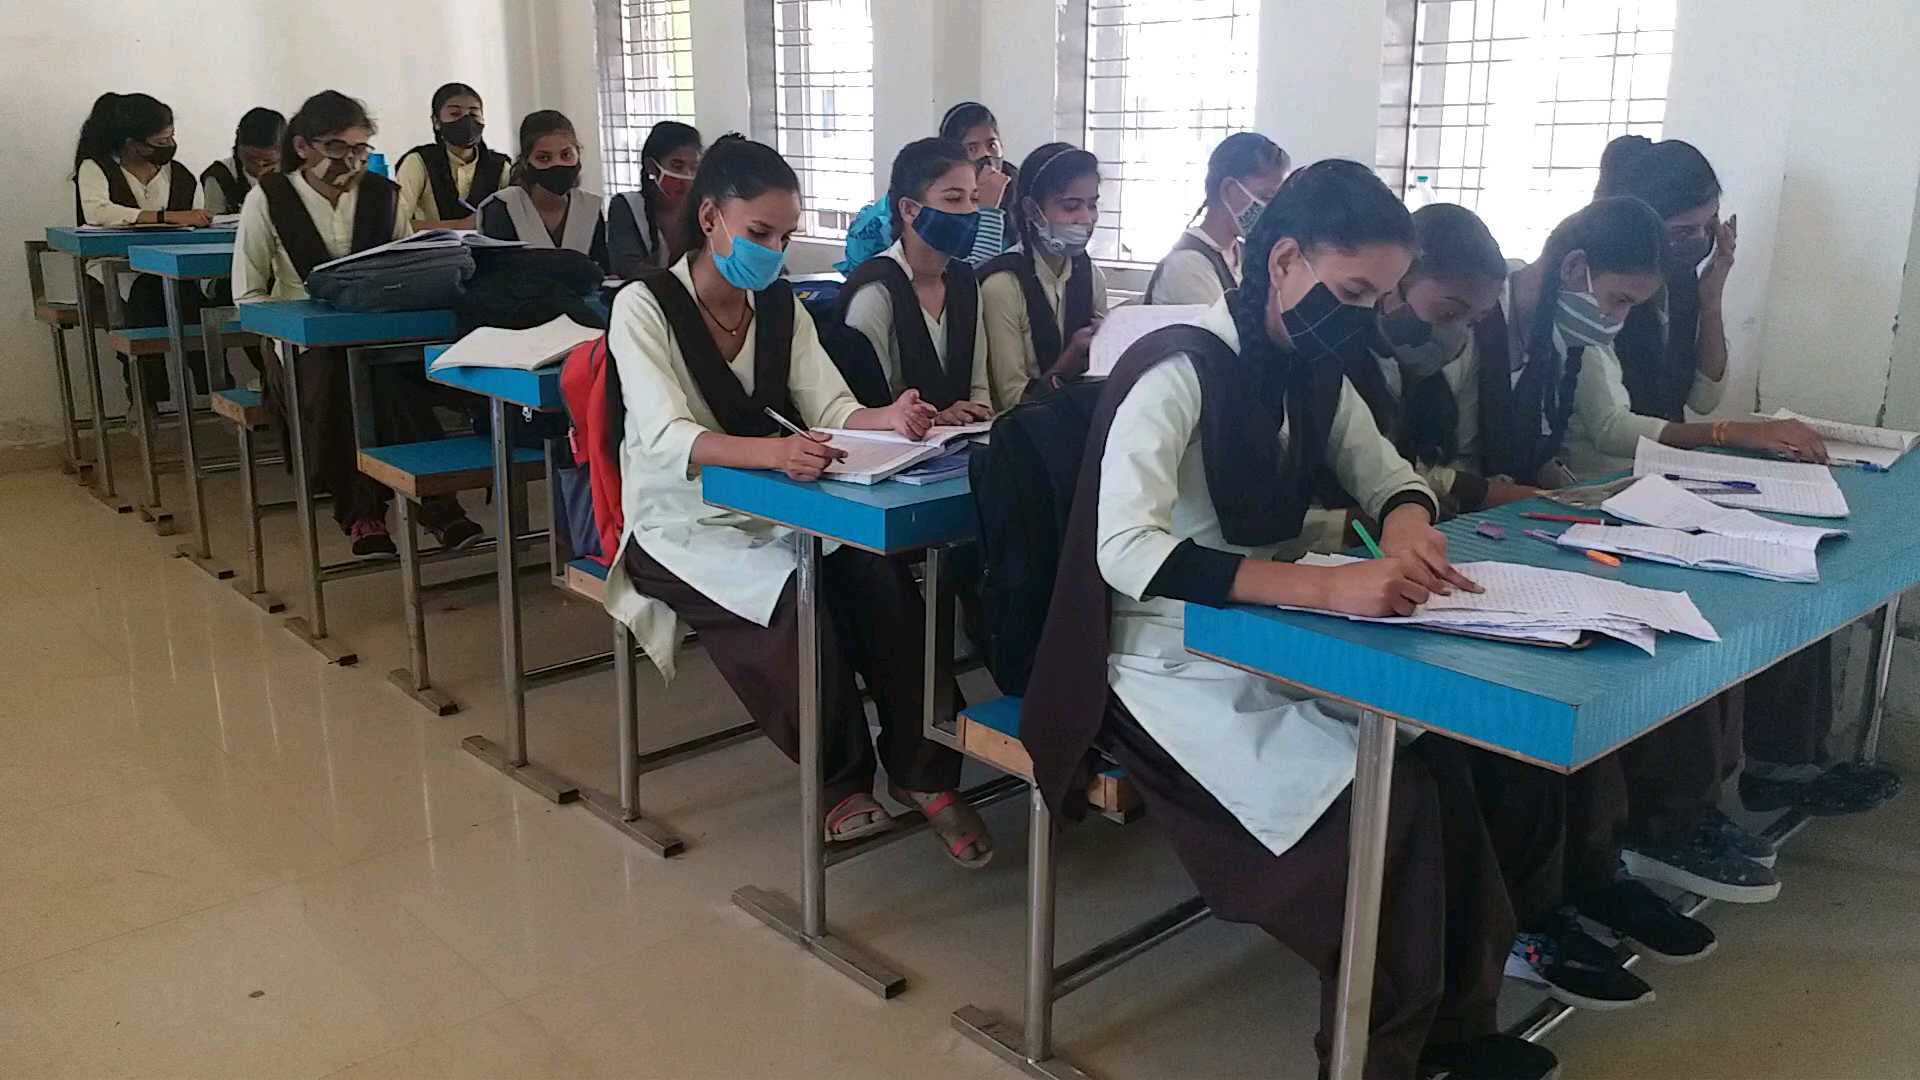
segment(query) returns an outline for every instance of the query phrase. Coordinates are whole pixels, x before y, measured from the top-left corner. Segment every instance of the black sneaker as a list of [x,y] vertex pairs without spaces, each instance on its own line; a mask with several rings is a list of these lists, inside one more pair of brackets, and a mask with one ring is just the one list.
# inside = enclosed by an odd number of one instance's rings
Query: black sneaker
[[1692,839],[1676,844],[1660,845],[1629,841],[1622,851],[1622,862],[1629,874],[1642,880],[1661,882],[1694,894],[1734,903],[1763,903],[1777,898],[1781,885],[1772,870],[1736,852],[1710,834],[1696,833]]
[[384,522],[378,518],[353,522],[349,528],[349,533],[352,543],[352,553],[356,558],[367,559],[389,558],[397,555],[397,549]]
[[469,548],[484,536],[484,529],[471,519],[463,515],[455,518],[443,526],[429,530],[444,550],[463,550]]
[[1512,1036],[1490,1035],[1470,1042],[1428,1046],[1422,1053],[1418,1069],[1422,1080],[1553,1080],[1560,1075],[1559,1062],[1553,1053],[1544,1047]]
[[1743,828],[1715,807],[1706,812],[1699,827],[1709,840],[1724,845],[1728,850],[1768,868],[1773,868],[1777,863],[1778,849],[1776,843]]
[[1505,966],[1505,975],[1544,989],[1553,997],[1575,1007],[1601,1011],[1618,1010],[1652,1002],[1655,996],[1652,987],[1623,967],[1613,951],[1584,932],[1572,916],[1561,914],[1546,933],[1522,933],[1516,937]]
[[1741,801],[1748,809],[1760,812],[1791,808],[1813,816],[1842,816],[1876,809],[1900,793],[1903,785],[1899,773],[1881,764],[1845,762],[1807,779],[1780,779],[1743,771],[1739,782]]
[[1603,889],[1583,897],[1576,908],[1582,919],[1602,929],[1597,936],[1604,941],[1607,936],[1627,942],[1642,953],[1666,963],[1686,963],[1706,957],[1717,947],[1717,938],[1708,926],[1675,910],[1671,905],[1638,881],[1620,879]]

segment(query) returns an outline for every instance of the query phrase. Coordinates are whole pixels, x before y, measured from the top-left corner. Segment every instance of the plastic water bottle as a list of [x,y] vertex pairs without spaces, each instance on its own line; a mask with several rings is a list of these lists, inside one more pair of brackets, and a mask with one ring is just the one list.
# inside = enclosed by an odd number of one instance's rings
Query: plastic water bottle
[[374,152],[368,155],[367,166],[367,172],[384,177],[389,176],[387,161],[384,153]]
[[1414,177],[1414,182],[1407,194],[1405,201],[1410,210],[1416,210],[1433,204],[1439,201],[1435,194],[1430,176],[1426,174],[1419,174]]

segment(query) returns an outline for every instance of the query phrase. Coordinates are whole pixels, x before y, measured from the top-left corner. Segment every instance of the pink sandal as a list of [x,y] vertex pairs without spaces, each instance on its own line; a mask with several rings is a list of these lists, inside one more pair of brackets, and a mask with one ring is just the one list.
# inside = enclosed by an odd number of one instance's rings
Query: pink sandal
[[[826,815],[824,825],[826,841],[830,843],[850,842],[890,830],[893,826],[893,820],[886,810],[868,793],[856,792],[839,801]],[[865,824],[847,826],[848,822],[863,815],[872,815]]]
[[[895,799],[916,807],[922,812],[947,857],[957,865],[970,870],[982,869],[990,863],[994,853],[985,823],[973,807],[961,801],[956,792],[920,793],[893,787],[889,792]],[[964,854],[971,849],[977,853],[969,858]]]

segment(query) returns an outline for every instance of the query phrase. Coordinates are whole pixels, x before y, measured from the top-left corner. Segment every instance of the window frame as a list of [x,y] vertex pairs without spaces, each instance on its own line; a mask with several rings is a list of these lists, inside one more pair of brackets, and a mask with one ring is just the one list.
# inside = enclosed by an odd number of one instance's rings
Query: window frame
[[[640,190],[642,174],[641,151],[646,135],[656,123],[672,120],[694,125],[693,0],[593,0],[596,59],[596,93],[599,106],[600,154],[603,187],[609,193]],[[659,19],[684,20],[685,36],[667,36],[664,49],[643,37],[629,35],[637,23]],[[635,81],[660,77],[633,72],[635,58],[660,57],[671,71],[664,76],[667,85],[635,90]],[[634,95],[667,97],[685,108],[671,113],[630,109]]]

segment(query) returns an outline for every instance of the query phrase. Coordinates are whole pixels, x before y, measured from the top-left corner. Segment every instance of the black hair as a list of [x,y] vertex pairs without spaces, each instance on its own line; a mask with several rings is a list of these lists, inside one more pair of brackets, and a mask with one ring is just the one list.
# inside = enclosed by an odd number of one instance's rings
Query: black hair
[[1283,171],[1291,164],[1288,154],[1267,136],[1253,132],[1237,132],[1226,137],[1214,149],[1209,157],[1201,211],[1219,202],[1223,184],[1227,179],[1249,177],[1277,167]]
[[971,169],[972,161],[966,155],[964,146],[955,139],[943,137],[929,137],[910,142],[899,151],[892,164],[887,195],[891,235],[897,240],[903,236],[904,223],[899,203],[903,197],[923,201],[929,185],[952,169],[963,167]]
[[366,127],[370,132],[377,131],[377,126],[362,102],[337,90],[324,90],[308,98],[288,121],[281,145],[281,171],[288,173],[298,172],[302,164],[293,144],[296,136],[314,142],[324,135],[356,127]]
[[728,133],[716,140],[703,157],[684,207],[684,226],[691,243],[690,252],[704,249],[707,241],[698,224],[698,213],[702,202],[711,199],[717,204],[728,199],[752,199],[772,190],[800,192],[801,185],[791,166],[778,152],[768,145],[748,139],[737,133]]
[[1681,140],[1652,141],[1642,136],[1622,136],[1611,141],[1603,154],[1596,197],[1630,196],[1648,203],[1663,220],[1702,207],[1720,198],[1722,186],[1708,159],[1693,145]]
[[1416,258],[1403,281],[1409,282],[1422,278],[1479,281],[1504,281],[1507,271],[1505,258],[1497,242],[1484,222],[1471,210],[1456,204],[1437,203],[1420,208],[1411,214],[1416,244]]
[[640,226],[643,231],[654,229],[657,221],[660,192],[656,167],[661,166],[661,160],[675,150],[690,146],[700,150],[704,146],[697,128],[677,121],[660,121],[652,126],[641,148],[642,169],[641,190],[647,221]]
[[436,89],[431,98],[431,116],[437,125],[439,110],[452,98],[458,96],[468,96],[483,102],[481,95],[469,85],[461,82],[449,82]]
[[79,132],[74,158],[75,170],[83,161],[108,162],[117,157],[126,141],[141,141],[174,124],[174,114],[167,105],[144,93],[121,94],[107,91],[96,99]]
[[276,110],[256,106],[245,113],[236,126],[233,149],[234,161],[239,162],[241,147],[277,148],[281,145],[287,126],[287,119]]
[[1274,246],[1283,238],[1292,238],[1303,251],[1330,248],[1347,252],[1379,243],[1415,249],[1414,223],[1404,204],[1370,168],[1352,160],[1327,159],[1293,173],[1269,203],[1245,241],[1241,283],[1232,295],[1231,308],[1241,339],[1250,345],[1271,343],[1266,317],[1271,287],[1270,257]]
[[1014,216],[1017,222],[1022,249],[1032,259],[1036,250],[1036,229],[1023,207],[1025,200],[1030,199],[1043,209],[1048,198],[1062,191],[1074,181],[1090,175],[1099,178],[1099,160],[1092,153],[1065,142],[1052,142],[1035,149],[1023,161],[1018,169]]
[[578,146],[578,138],[571,120],[558,110],[545,109],[526,114],[519,127],[519,152],[514,161],[510,175],[510,183],[525,186],[530,185],[530,160],[534,146],[541,138],[554,134],[564,134],[573,139]]
[[937,129],[940,137],[959,141],[966,131],[985,124],[998,132],[998,125],[996,115],[986,105],[973,101],[965,101],[952,106],[944,115]]

